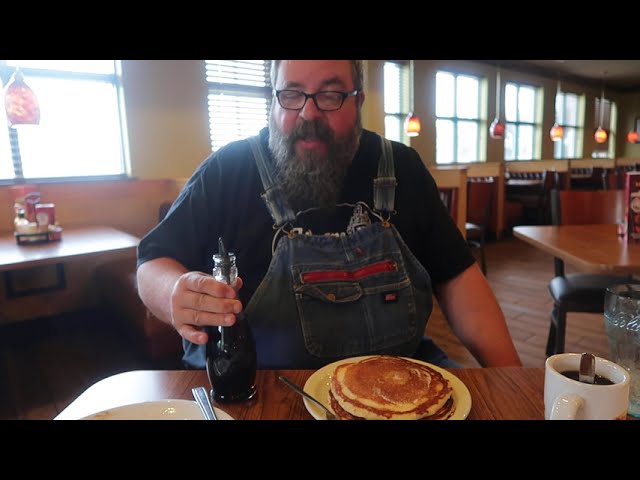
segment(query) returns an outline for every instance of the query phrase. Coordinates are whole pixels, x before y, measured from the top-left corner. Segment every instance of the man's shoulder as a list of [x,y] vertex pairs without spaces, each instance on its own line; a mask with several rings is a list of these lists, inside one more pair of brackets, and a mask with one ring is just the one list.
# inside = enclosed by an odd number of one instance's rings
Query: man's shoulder
[[[211,155],[211,157],[223,158],[239,156],[246,156],[246,154],[250,152],[250,148],[249,137],[245,138],[232,141],[223,146]],[[261,136],[259,133],[256,137],[262,140]]]
[[[213,165],[217,165],[221,168],[241,169],[254,162],[249,139],[250,137],[247,138],[231,141],[210,154],[203,162],[203,167],[208,167]],[[268,137],[264,137],[262,130],[256,137],[260,139],[260,141],[264,143]]]
[[[389,140],[391,142],[393,159],[396,167],[396,175],[415,175],[418,171],[422,171],[425,167],[417,151],[411,147],[397,141]],[[368,163],[373,159],[378,159],[382,150],[381,144],[382,136],[372,131],[363,129],[362,132],[358,157]]]
[[362,129],[360,141],[360,145],[368,147],[377,147],[381,145],[382,136],[375,132],[367,129]]

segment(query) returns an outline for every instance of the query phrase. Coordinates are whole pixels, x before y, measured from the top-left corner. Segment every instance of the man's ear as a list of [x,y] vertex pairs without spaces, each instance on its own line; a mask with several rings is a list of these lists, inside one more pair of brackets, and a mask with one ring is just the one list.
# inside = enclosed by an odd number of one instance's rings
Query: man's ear
[[361,90],[358,94],[357,99],[359,108],[360,106],[361,108],[365,100],[365,93],[362,91]]

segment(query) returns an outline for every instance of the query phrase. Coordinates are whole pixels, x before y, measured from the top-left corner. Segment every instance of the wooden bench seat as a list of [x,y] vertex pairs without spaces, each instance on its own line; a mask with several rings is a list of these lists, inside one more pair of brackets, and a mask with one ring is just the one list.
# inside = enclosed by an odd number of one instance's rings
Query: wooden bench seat
[[[152,367],[159,368],[182,368],[181,360],[182,348],[181,338],[173,327],[161,321],[150,312],[143,303],[138,294],[136,274],[136,259],[125,259],[118,261],[106,263],[96,269],[96,282],[99,287],[101,300],[104,307],[114,312],[122,321],[134,340],[140,347]],[[159,206],[158,219],[164,218],[172,202],[164,202]]]

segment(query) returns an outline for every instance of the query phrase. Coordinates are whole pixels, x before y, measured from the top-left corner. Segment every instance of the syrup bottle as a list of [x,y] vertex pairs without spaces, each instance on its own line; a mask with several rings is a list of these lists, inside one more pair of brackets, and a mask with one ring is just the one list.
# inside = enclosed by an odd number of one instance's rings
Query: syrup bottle
[[[246,400],[254,396],[256,389],[255,383],[257,364],[257,358],[255,342],[246,316],[242,313],[237,316],[236,322],[232,326],[208,327],[209,338],[206,348],[206,365],[208,377],[212,387],[212,397],[217,403],[233,402]],[[218,239],[219,252],[213,256],[214,264],[213,275],[216,280],[235,287],[238,273],[235,261],[235,254],[226,251],[222,239]]]

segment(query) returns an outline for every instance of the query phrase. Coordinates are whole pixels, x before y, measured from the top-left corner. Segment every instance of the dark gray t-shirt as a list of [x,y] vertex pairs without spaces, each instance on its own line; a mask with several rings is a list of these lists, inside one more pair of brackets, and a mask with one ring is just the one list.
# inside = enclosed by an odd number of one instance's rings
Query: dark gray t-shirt
[[[223,237],[226,248],[235,253],[239,274],[245,283],[240,292],[240,299],[246,305],[268,269],[274,233],[273,222],[260,196],[263,190],[258,171],[248,142],[243,140],[229,144],[207,158],[196,170],[164,219],[142,239],[138,248],[138,265],[159,257],[172,257],[191,270],[211,273],[213,265],[212,257],[218,248],[218,238]],[[397,142],[392,142],[397,182],[395,204],[396,213],[391,219],[407,245],[429,273],[435,286],[456,276],[472,264],[474,259],[463,237],[440,199],[435,182],[415,150]],[[365,130],[362,135],[360,146],[348,171],[341,202],[354,203],[361,200],[373,207],[373,181],[377,173],[377,163],[380,156],[380,140],[378,134]],[[331,218],[321,217],[302,218],[302,222],[315,233],[343,231],[349,219],[341,213]],[[268,132],[266,128],[260,132],[261,140],[267,145]]]

